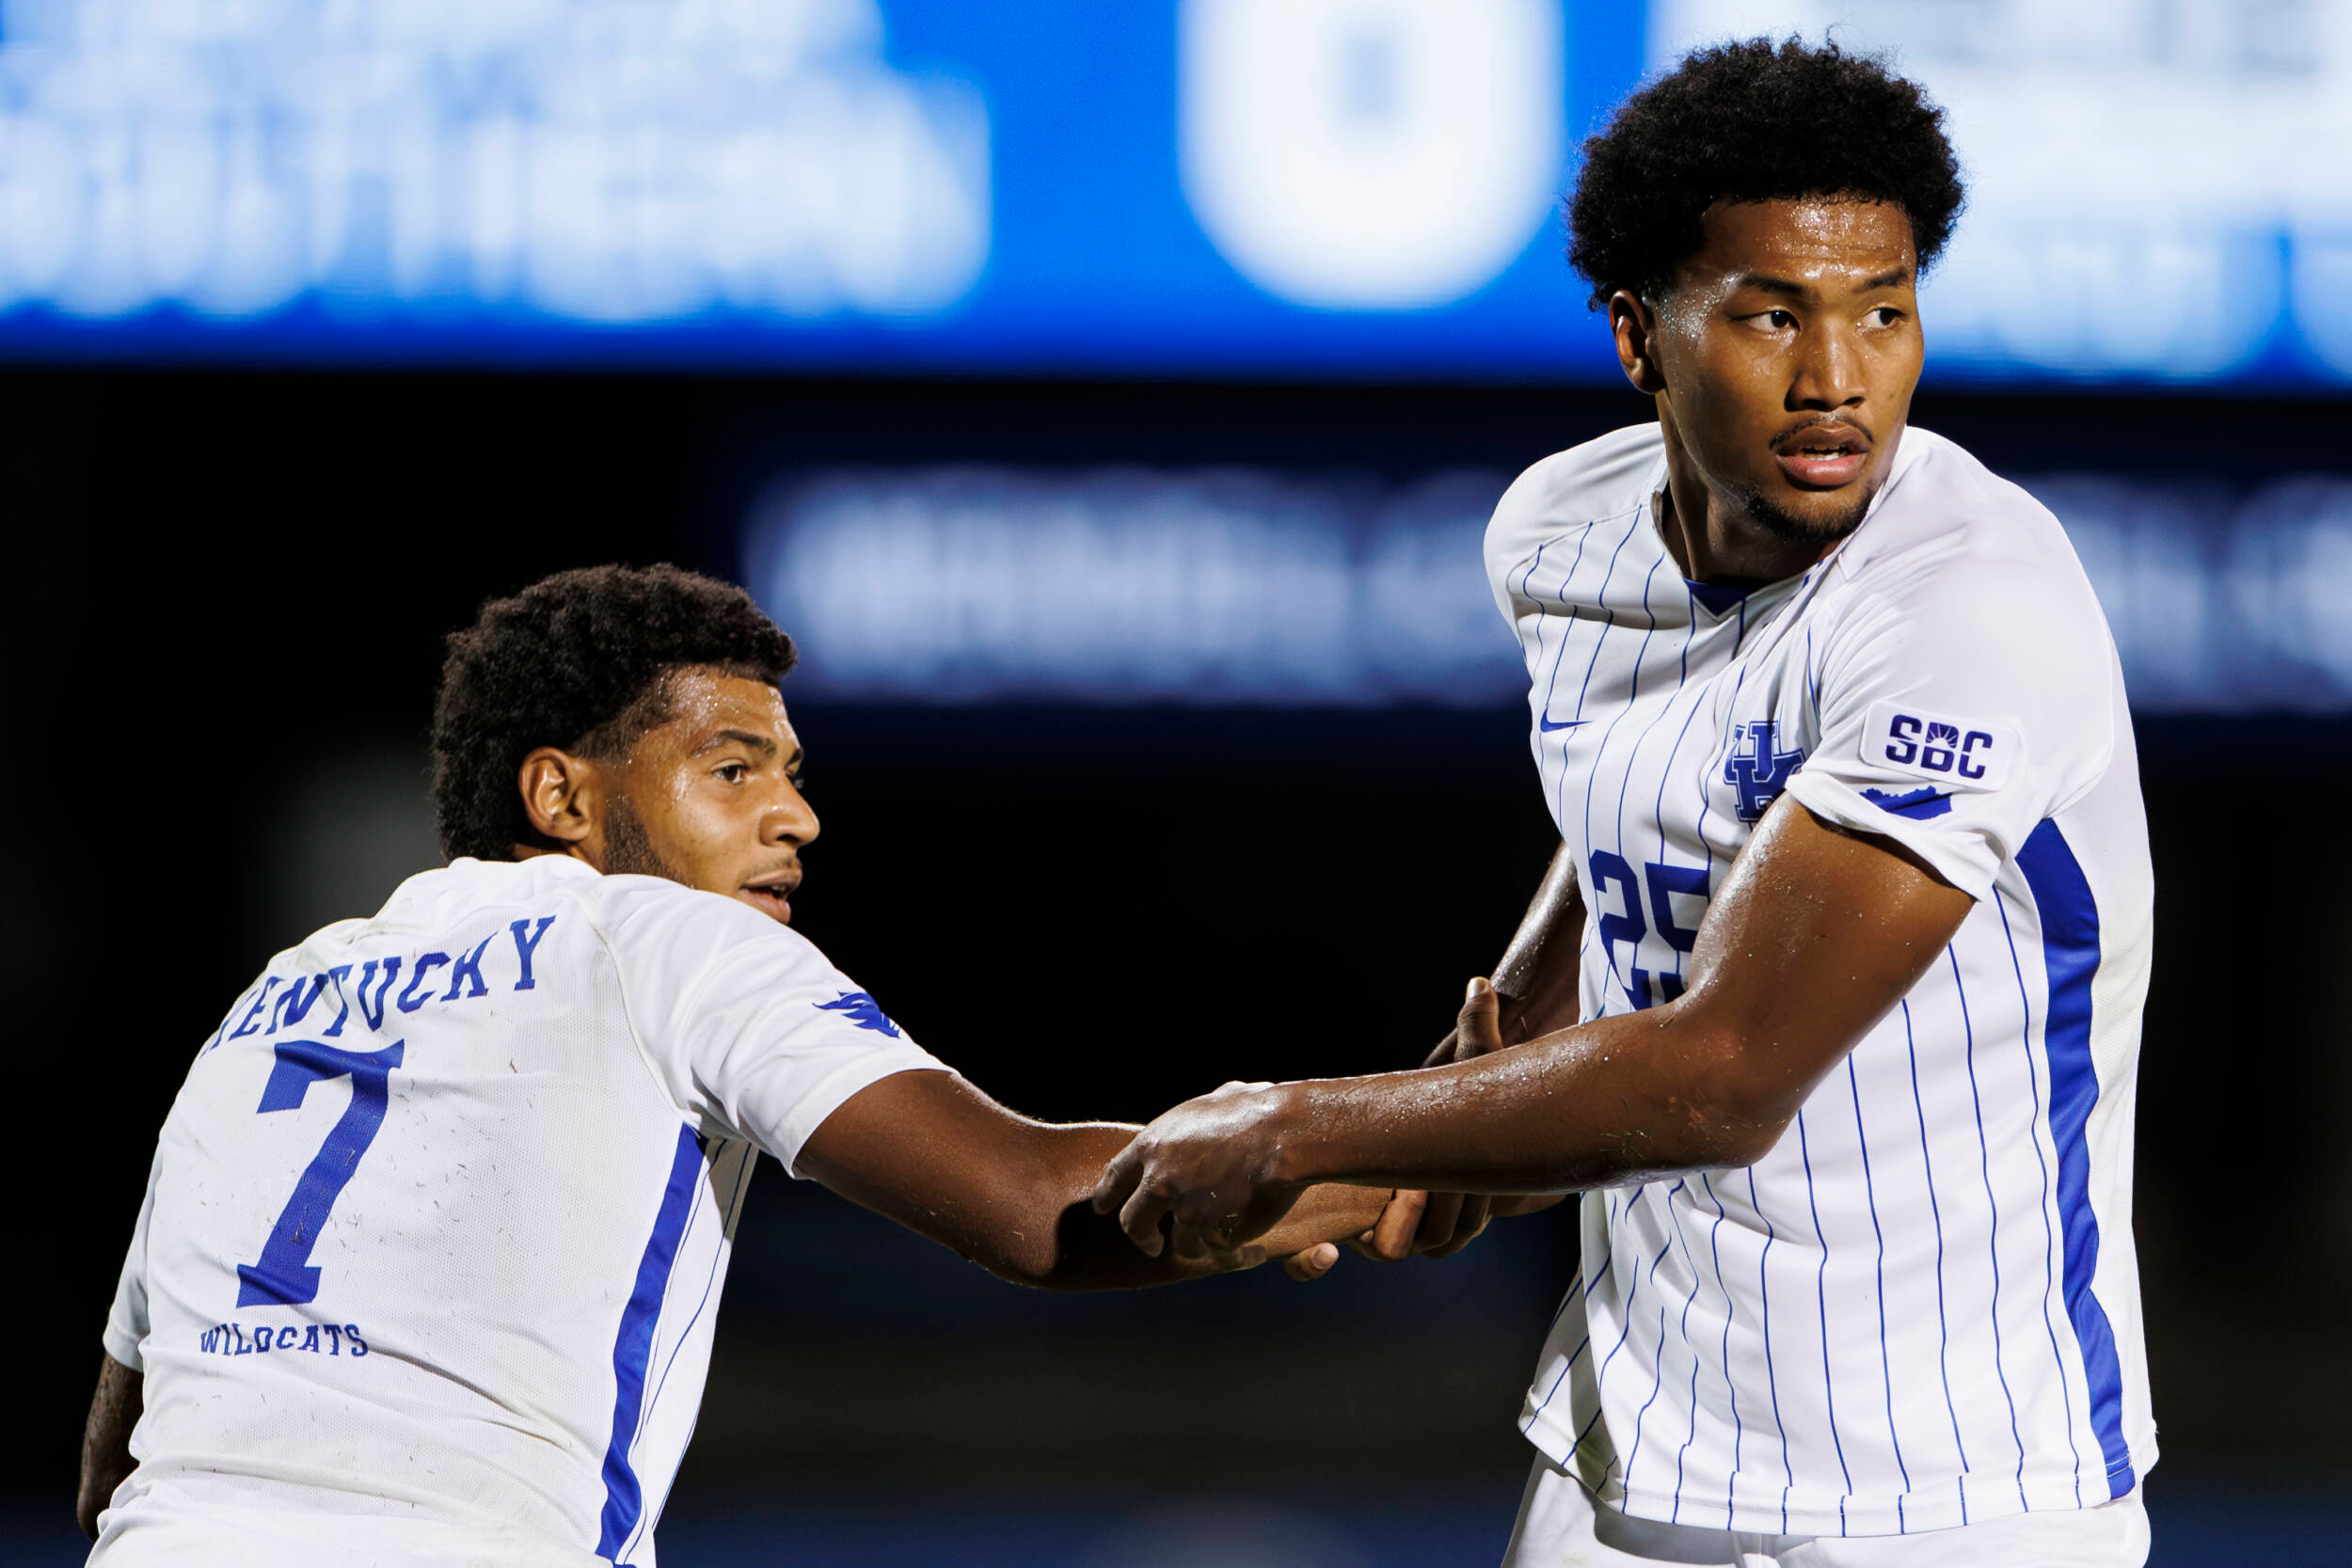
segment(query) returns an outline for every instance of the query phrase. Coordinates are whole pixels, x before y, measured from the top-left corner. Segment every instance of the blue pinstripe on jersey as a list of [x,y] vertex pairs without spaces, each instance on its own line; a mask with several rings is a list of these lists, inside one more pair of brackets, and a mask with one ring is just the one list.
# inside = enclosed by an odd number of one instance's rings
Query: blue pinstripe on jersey
[[[1608,751],[1619,725],[1639,702],[1641,663],[1655,631],[1655,619],[1648,613],[1650,584],[1663,560],[1654,561],[1644,580],[1643,602],[1645,626],[1633,663],[1633,673],[1627,695],[1605,727],[1587,772],[1583,816],[1585,844],[1593,843],[1591,824],[1594,790],[1601,776]],[[1640,888],[1629,884],[1625,895],[1635,907],[1639,907]],[[1618,853],[1622,855],[1622,816],[1623,789],[1621,785],[1618,817],[1620,828],[1616,842]],[[1614,943],[1611,943],[1606,954],[1613,975],[1615,967]],[[1639,942],[1635,942],[1633,967],[1638,971]],[[1628,761],[1625,777],[1629,780],[1632,761]],[[1630,992],[1631,987],[1620,977],[1624,989]],[[1597,640],[1595,653],[1597,660],[1599,644]],[[1581,694],[1579,708],[1581,714],[1583,701]],[[1614,555],[1610,565],[1613,572]]]
[[[1607,641],[1613,618],[1605,618],[1593,631],[1593,657],[1585,661],[1585,676],[1576,689],[1576,721],[1585,716],[1585,695],[1593,687],[1593,667],[1602,654],[1602,641]],[[1593,531],[1603,519],[1593,519],[1576,538],[1576,560],[1569,561],[1569,567],[1560,578],[1560,587],[1553,590],[1563,608],[1569,604],[1569,588],[1576,583],[1576,576],[1585,563],[1585,539],[1593,535]],[[1549,713],[1553,705],[1549,692],[1542,709]],[[1583,626],[1584,616],[1576,616],[1569,626]],[[1602,588],[1609,586],[1609,571],[1602,571]],[[1616,553],[1613,549],[1609,559],[1609,566],[1616,566]],[[1556,683],[1559,673],[1556,662],[1552,674]],[[1626,541],[1618,541],[1618,551],[1626,547]],[[1561,650],[1566,652],[1566,640],[1562,640]],[[1602,601],[1602,608],[1606,612],[1610,605]],[[1633,533],[1629,526],[1625,533]]]
[[1964,1479],[1969,1466],[1950,1386],[1948,1356],[1948,1330],[1945,1286],[1945,1243],[1940,1203],[1937,1197],[1924,1104],[1919,1091],[1916,1049],[1908,998],[1900,1004],[1914,1104],[1919,1131],[1921,1160],[1936,1242],[1936,1269],[1935,1274],[1939,1347],[1938,1365],[1960,1472],[1955,1481],[1962,1523],[1968,1522]]
[[1758,1200],[1754,1165],[1747,1167],[1751,1210],[1765,1226],[1766,1241],[1758,1260],[1761,1333],[1772,1408],[1783,1457],[1785,1477],[1781,1501],[1781,1524],[1786,1532],[1788,1502],[1794,1481],[1791,1457],[1778,1396],[1776,1372],[1772,1348],[1769,1282],[1769,1258],[1777,1234]]
[[[1663,802],[1667,780],[1672,777],[1676,760],[1705,699],[1707,689],[1702,688],[1693,697],[1661,772],[1660,784],[1653,808],[1658,829],[1657,862],[1667,864]],[[1712,883],[1712,853],[1703,832],[1704,808],[1698,836],[1704,859],[1706,895],[1711,898]],[[1684,981],[1685,952],[1677,948],[1674,954],[1675,973],[1677,983]],[[1682,686],[1677,687],[1677,696],[1687,682],[1688,641],[1683,654],[1686,666]]]
[[1744,1426],[1739,1408],[1737,1385],[1732,1376],[1729,1351],[1734,1305],[1723,1275],[1720,1255],[1720,1230],[1725,1217],[1721,1196],[1712,1190],[1711,1180],[1703,1173],[1700,1185],[1717,1212],[1709,1230],[1710,1259],[1716,1275],[1717,1289],[1724,1303],[1724,1322],[1722,1341],[1722,1367],[1735,1429],[1731,1475],[1726,1490],[1726,1529],[1737,1508],[1738,1480],[1740,1474]]
[[[1615,610],[1609,605],[1607,595],[1617,560],[1647,512],[1646,506],[1631,510],[1626,532],[1621,536],[1602,570],[1599,584],[1595,593],[1595,605],[1602,613],[1577,700],[1575,718],[1581,719],[1599,652],[1615,624]],[[1599,753],[1605,753],[1609,738],[1627,708],[1621,705],[1603,736],[1593,768],[1586,769],[1583,812],[1586,843],[1590,844],[1590,820],[1593,788],[1598,770]],[[1571,604],[1567,595],[1575,576],[1573,566],[1568,576],[1564,578],[1556,593],[1564,608]],[[1564,807],[1568,771],[1563,761],[1558,799]],[[1563,736],[1562,752],[1564,759],[1574,734]],[[1612,944],[1606,955],[1613,974],[1615,955]],[[1637,659],[1634,695],[1638,695],[1638,663]],[[1565,818],[1565,810],[1556,815]],[[1645,631],[1644,647],[1648,639]]]
[[[1634,672],[1626,699],[1606,727],[1589,776],[1597,780],[1617,726],[1638,703],[1640,695],[1640,669],[1656,628],[1654,617],[1650,613],[1650,587],[1661,562],[1654,562],[1649,574],[1645,578],[1642,605],[1647,624],[1634,659]],[[1624,851],[1623,811],[1626,795],[1642,743],[1671,705],[1671,694],[1666,707],[1654,717],[1634,742],[1621,777],[1620,792],[1617,805],[1615,845],[1620,856]],[[1586,815],[1586,839],[1590,843],[1590,793],[1588,788]]]
[[[1540,716],[1549,717],[1566,649],[1581,621],[1571,616],[1562,634],[1560,644],[1554,651],[1552,668],[1546,682],[1544,696],[1537,711]],[[1593,531],[1602,519],[1596,518],[1587,522],[1579,533],[1575,553],[1553,592],[1561,604],[1567,605],[1566,593],[1581,566],[1586,544]],[[1532,563],[1522,584],[1522,594],[1533,597],[1530,587],[1535,565]],[[1565,817],[1564,798],[1555,802],[1555,817]],[[1573,736],[1572,727],[1563,737],[1560,744],[1564,752]],[[1596,632],[1596,656],[1600,640],[1605,637],[1607,628],[1604,625]],[[1565,790],[1565,771],[1563,768],[1561,788]],[[1539,548],[1534,559],[1539,562],[1544,549]],[[1542,622],[1538,621],[1538,634],[1540,638]]]
[[1807,624],[1805,634],[1805,650],[1804,664],[1806,679],[1807,698],[1817,733],[1820,725],[1820,673],[1814,656],[1813,628]]
[[[1634,1462],[1638,1457],[1644,1436],[1645,1418],[1662,1387],[1662,1353],[1665,1341],[1663,1332],[1666,1306],[1662,1300],[1659,1305],[1660,1331],[1653,1352],[1653,1388],[1634,1419],[1634,1444],[1627,1458],[1621,1475],[1621,1483],[1630,1488]],[[1679,1235],[1679,1228],[1674,1224],[1670,1209],[1661,1201],[1668,1239],[1667,1245],[1661,1250],[1659,1260],[1662,1259]],[[1683,1189],[1683,1181],[1677,1180],[1667,1196]],[[1652,1277],[1655,1285],[1657,1262],[1653,1261]]]
[[[1700,1362],[1692,1346],[1693,1353],[1691,1375],[1685,1402],[1690,1411],[1686,1436],[1677,1452],[1676,1479],[1669,1522],[1678,1522],[1685,1458],[1697,1432],[1696,1385]],[[1669,1215],[1673,1238],[1681,1245],[1685,1266],[1691,1273],[1691,1286],[1682,1309],[1677,1334],[1682,1343],[1690,1348],[1689,1319],[1702,1282],[1687,1237],[1678,1224],[1674,1223]],[[1684,1190],[1685,1182],[1677,1181],[1675,1191]]]
[[[1621,537],[1602,571],[1599,587],[1595,595],[1595,607],[1601,610],[1604,618],[1581,685],[1575,715],[1581,720],[1589,691],[1592,673],[1597,665],[1598,654],[1608,632],[1615,624],[1615,610],[1608,604],[1607,594],[1617,562],[1626,545],[1647,515],[1647,507],[1641,507],[1632,512],[1625,533]],[[1572,580],[1572,577],[1563,580],[1561,603],[1566,607],[1565,590]]]
[[[1729,748],[1731,733],[1740,697],[1744,688],[1746,669],[1741,666],[1735,669],[1733,689],[1730,701],[1724,705],[1724,719],[1715,750],[1715,757],[1719,760]],[[1711,844],[1706,834],[1706,823],[1711,810],[1713,797],[1711,791],[1702,790],[1700,809],[1694,830],[1695,835],[1708,853],[1711,884]]]
[[[1627,1340],[1633,1309],[1643,1278],[1640,1261],[1637,1258],[1631,1287],[1628,1290],[1621,1312],[1618,1338],[1596,1370],[1596,1394],[1594,1413],[1578,1434],[1577,1443],[1580,1448],[1605,1408],[1605,1379],[1609,1367]],[[1648,1261],[1648,1274],[1654,1284],[1657,1262],[1671,1245],[1671,1234],[1669,1240]]]
[[[1568,625],[1562,628],[1559,645],[1553,650],[1552,666],[1547,685],[1543,707],[1537,712],[1548,714],[1550,694],[1556,687],[1560,664],[1574,628],[1574,622],[1570,621]],[[1554,540],[1540,546],[1531,558],[1521,579],[1520,592],[1522,596],[1530,595],[1533,578]],[[1549,616],[1539,619],[1535,629],[1538,644],[1534,662],[1540,662],[1542,640]],[[1583,531],[1588,535],[1592,525],[1588,524]],[[1580,535],[1580,551],[1583,535]]]
[[[1589,1299],[1590,1291],[1609,1270],[1613,1257],[1613,1217],[1607,1213],[1608,1199],[1604,1198],[1604,1244],[1600,1261],[1588,1279],[1581,1274],[1556,1313],[1553,1322],[1554,1327],[1580,1293]],[[1589,1319],[1586,1334],[1561,1365],[1561,1369],[1543,1397],[1521,1423],[1523,1431],[1531,1422],[1534,1414],[1547,1407],[1577,1360],[1590,1348]]]
[[1974,1029],[1955,950],[1947,945],[1946,952],[1950,963],[1956,995],[1962,1018],[1972,1103],[1979,1147],[1983,1182],[1990,1216],[1989,1231],[1992,1281],[1990,1317],[1994,1343],[1994,1368],[2007,1403],[2010,1431],[2018,1456],[2017,1485],[2021,1510],[2028,1506],[2023,1482],[2026,1450],[2017,1422],[2016,1409],[2003,1362],[2000,1324],[1999,1209],[1992,1183],[1989,1147],[1985,1132],[1981,1096],[1977,1077]]
[[[1838,1426],[1829,1353],[1829,1337],[1826,1317],[1826,1276],[1828,1250],[1820,1223],[1804,1113],[1801,1107],[1795,1121],[1806,1187],[1807,1203],[1816,1234],[1820,1259],[1817,1274],[1817,1308],[1821,1338],[1823,1382],[1826,1414],[1845,1491],[1849,1496],[1853,1490]],[[1844,1496],[1838,1501],[1842,1535],[1845,1522]]]
[[2074,1461],[2076,1504],[2083,1502],[2081,1488],[2082,1456],[2075,1437],[2071,1378],[2050,1313],[2050,1298],[2058,1292],[2057,1241],[2050,1214],[2051,1197],[2048,1164],[2042,1146],[2042,1115],[2038,1071],[2032,1053],[2032,1008],[2009,917],[2006,898],[1996,885],[1993,893],[2017,984],[2021,1009],[2019,1043],[2024,1052],[2032,1112],[2030,1135],[2042,1181],[2040,1209],[2044,1231],[2043,1261],[2046,1280],[2041,1299],[2045,1332],[2058,1373],[2068,1446]]
[[[1664,1329],[1667,1311],[1666,1303],[1661,1300],[1658,1306],[1659,1329],[1653,1347],[1653,1388],[1633,1419],[1634,1442],[1622,1472],[1622,1483],[1629,1487],[1634,1463],[1638,1458],[1645,1433],[1646,1417],[1662,1387],[1662,1355],[1665,1340]],[[1670,1227],[1669,1242],[1660,1254],[1661,1259],[1672,1249],[1673,1236]]]
[[[1883,1384],[1890,1441],[1906,1495],[1912,1489],[1907,1464],[1903,1458],[1895,1415],[1885,1311],[1884,1264],[1885,1243],[1875,1195],[1855,1064],[1851,1053],[1846,1062],[1854,1113],[1857,1142],[1863,1170],[1866,1198],[1878,1252],[1874,1262],[1874,1287],[1879,1324]],[[1904,1524],[1903,1494],[1897,1495],[1898,1525]]]

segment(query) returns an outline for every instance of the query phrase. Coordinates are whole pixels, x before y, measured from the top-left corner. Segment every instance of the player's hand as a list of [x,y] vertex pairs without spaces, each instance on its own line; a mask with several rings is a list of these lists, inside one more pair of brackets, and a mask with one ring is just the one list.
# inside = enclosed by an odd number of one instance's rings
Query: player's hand
[[[1400,1189],[1375,1226],[1354,1244],[1361,1255],[1382,1261],[1396,1261],[1418,1253],[1443,1258],[1460,1250],[1480,1235],[1491,1219],[1541,1211],[1560,1201],[1559,1196],[1505,1197]],[[1485,977],[1471,979],[1454,1026],[1424,1061],[1424,1069],[1474,1059],[1524,1039],[1524,1016],[1518,1001],[1504,999]]]
[[1302,1282],[1311,1282],[1325,1276],[1339,1261],[1341,1254],[1337,1244],[1326,1242],[1311,1246],[1292,1255],[1283,1261],[1284,1273],[1292,1279]]
[[1168,1246],[1177,1258],[1190,1259],[1234,1252],[1276,1225],[1293,1206],[1306,1184],[1280,1181],[1275,1172],[1280,1150],[1277,1131],[1279,1091],[1271,1084],[1229,1083],[1216,1091],[1177,1106],[1152,1122],[1104,1167],[1091,1204],[1098,1213],[1119,1212],[1119,1224],[1139,1249],[1155,1259]]

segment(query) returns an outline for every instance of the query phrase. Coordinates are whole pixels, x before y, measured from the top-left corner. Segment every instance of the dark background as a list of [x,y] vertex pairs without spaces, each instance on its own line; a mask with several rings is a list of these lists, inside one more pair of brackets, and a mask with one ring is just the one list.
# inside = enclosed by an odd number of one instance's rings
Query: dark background
[[[576,563],[666,560],[732,573],[735,531],[758,485],[783,468],[840,462],[1343,466],[1406,477],[1454,464],[1511,468],[1645,414],[1632,395],[1597,389],[17,370],[0,381],[8,461],[7,855],[0,859],[16,1246],[12,1417],[0,1429],[10,1518],[59,1554],[100,1333],[152,1143],[192,1049],[266,956],[432,861],[419,805],[438,640],[488,596]],[[1219,1082],[1403,1066],[1447,1027],[1463,981],[1497,955],[1554,842],[1526,751],[1523,711],[850,707],[795,704],[823,830],[795,922],[922,1039],[1005,1101],[1041,1117],[1142,1117]],[[1459,1259],[1383,1269],[1355,1260],[1311,1289],[1263,1274],[1170,1292],[1065,1300],[1007,1287],[771,1167],[748,1209],[703,1419],[663,1535],[671,1562],[747,1522],[801,1520],[803,1560],[828,1560],[821,1521],[903,1518],[952,1495],[1010,1537],[1214,1496],[1235,1507],[1468,1521],[1430,1560],[1492,1561],[1527,1459],[1512,1417],[1574,1249],[1565,1212],[1500,1227]],[[2352,1273],[2347,852],[2325,831],[2352,748],[2344,719],[2255,715],[2139,722],[2160,902],[2140,1089],[2137,1222],[2164,1461],[2150,1483],[2162,1562],[2270,1529],[2270,1560],[2328,1561],[2342,1540],[2352,1365],[2340,1327]],[[2342,402],[1963,393],[1929,389],[1914,413],[2006,471],[2094,470],[2251,484],[2287,469],[2351,468]]]

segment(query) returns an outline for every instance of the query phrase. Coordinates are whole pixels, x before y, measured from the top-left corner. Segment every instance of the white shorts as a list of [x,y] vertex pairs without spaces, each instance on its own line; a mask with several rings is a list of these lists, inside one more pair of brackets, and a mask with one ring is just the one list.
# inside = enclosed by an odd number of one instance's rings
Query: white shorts
[[1804,1536],[1710,1529],[1640,1519],[1599,1506],[1575,1477],[1540,1455],[1534,1465],[1502,1568],[1605,1568],[1655,1563],[1722,1565],[1725,1568],[2142,1568],[2150,1551],[2150,1528],[2139,1491],[2088,1509],[2016,1514],[1951,1528],[1892,1536]]

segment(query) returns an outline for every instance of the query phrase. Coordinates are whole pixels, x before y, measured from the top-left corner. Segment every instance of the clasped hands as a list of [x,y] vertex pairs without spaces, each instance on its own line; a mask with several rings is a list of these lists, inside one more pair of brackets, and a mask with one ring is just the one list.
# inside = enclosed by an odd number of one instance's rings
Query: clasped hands
[[[1231,1083],[1175,1107],[1150,1123],[1105,1166],[1091,1202],[1098,1214],[1118,1212],[1120,1227],[1148,1257],[1171,1247],[1176,1258],[1200,1260],[1233,1257],[1285,1218],[1311,1183],[1297,1176],[1289,1159],[1300,1129],[1308,1088],[1298,1085]],[[1549,1207],[1559,1197],[1504,1198],[1400,1189],[1391,1196],[1375,1225],[1354,1240],[1359,1253],[1391,1262],[1417,1253],[1446,1256],[1473,1241],[1491,1218]],[[1431,1053],[1424,1068],[1472,1059],[1505,1047],[1502,1000],[1484,978],[1471,981],[1454,1031]],[[1338,1262],[1338,1247],[1324,1242],[1288,1258],[1285,1270],[1295,1279],[1317,1279]]]

